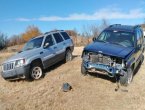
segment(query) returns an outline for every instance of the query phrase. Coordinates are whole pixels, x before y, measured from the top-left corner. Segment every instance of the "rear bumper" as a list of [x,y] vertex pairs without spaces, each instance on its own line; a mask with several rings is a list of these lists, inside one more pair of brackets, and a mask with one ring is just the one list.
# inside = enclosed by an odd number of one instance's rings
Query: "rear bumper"
[[10,79],[21,78],[25,78],[26,74],[28,74],[30,69],[30,65],[26,65],[28,66],[24,66],[16,68],[12,70],[7,71],[3,71],[1,74],[4,79]]
[[117,69],[117,68],[106,65],[100,63],[96,63],[86,62],[83,61],[83,65],[87,70],[91,70],[94,69],[98,71],[105,72],[107,73],[109,77],[113,77],[117,74],[118,74],[122,75],[121,70]]

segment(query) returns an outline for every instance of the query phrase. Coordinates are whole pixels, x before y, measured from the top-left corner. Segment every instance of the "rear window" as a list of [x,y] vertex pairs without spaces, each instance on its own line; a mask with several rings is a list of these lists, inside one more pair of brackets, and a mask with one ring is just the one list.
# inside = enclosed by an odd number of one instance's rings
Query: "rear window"
[[61,33],[65,40],[70,39],[70,38],[66,32],[61,32]]
[[63,41],[63,39],[59,33],[54,33],[56,34],[53,34],[55,39],[57,43],[59,43]]

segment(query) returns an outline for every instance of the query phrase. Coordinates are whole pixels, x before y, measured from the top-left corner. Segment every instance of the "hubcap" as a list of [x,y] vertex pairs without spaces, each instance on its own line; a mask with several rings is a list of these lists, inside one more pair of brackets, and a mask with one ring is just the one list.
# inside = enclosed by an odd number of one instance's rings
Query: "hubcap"
[[41,78],[42,74],[42,69],[39,67],[34,67],[32,71],[31,75],[33,79],[37,79]]
[[70,51],[68,51],[66,55],[66,61],[70,61],[72,59],[72,55]]

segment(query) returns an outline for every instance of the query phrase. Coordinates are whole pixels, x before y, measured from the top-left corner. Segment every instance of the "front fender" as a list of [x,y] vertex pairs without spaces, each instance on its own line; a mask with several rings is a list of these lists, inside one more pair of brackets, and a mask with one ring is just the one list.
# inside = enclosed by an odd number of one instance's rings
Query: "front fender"
[[27,59],[26,62],[27,66],[29,64],[31,64],[31,62],[37,59],[41,59],[41,60],[42,62],[42,58],[39,56],[41,55],[34,55],[36,56],[32,56]]
[[133,66],[131,65],[135,63],[135,58],[134,57],[130,59],[126,62],[126,66],[127,68]]

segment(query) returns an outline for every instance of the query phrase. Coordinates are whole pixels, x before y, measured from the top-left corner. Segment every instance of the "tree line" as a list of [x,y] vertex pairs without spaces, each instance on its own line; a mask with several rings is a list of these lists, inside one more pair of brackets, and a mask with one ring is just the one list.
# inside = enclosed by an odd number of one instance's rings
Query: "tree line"
[[[104,19],[104,21],[103,19],[100,25],[95,24],[87,25],[82,26],[82,31],[81,33],[77,32],[77,30],[76,29],[72,30],[66,30],[66,31],[71,37],[73,41],[75,46],[80,46],[85,45],[91,42],[93,37],[97,37],[103,29],[109,26],[109,25],[108,21]],[[8,37],[8,36],[2,33],[0,33],[0,50],[3,49],[4,49],[10,46],[18,45],[26,43],[28,41],[34,37],[41,35],[42,33],[38,27],[33,25],[29,26],[28,26],[24,33],[18,35],[14,35],[9,38]],[[145,28],[145,21],[141,26]]]

